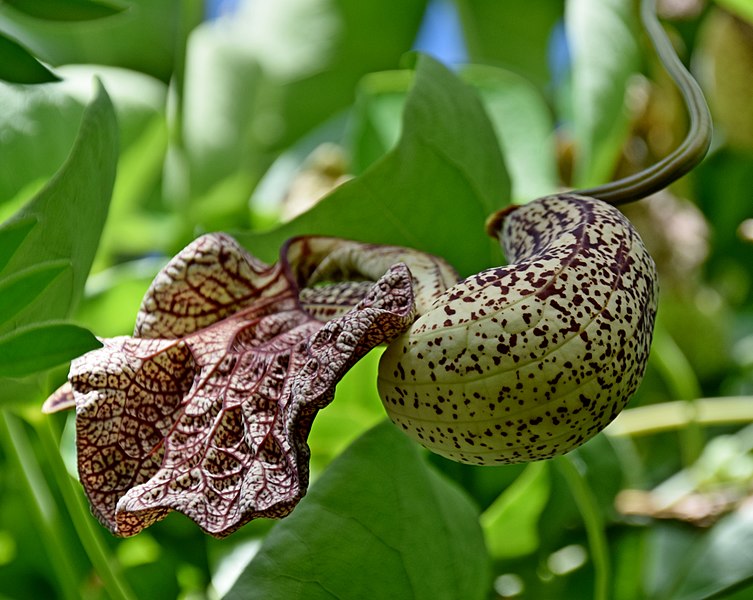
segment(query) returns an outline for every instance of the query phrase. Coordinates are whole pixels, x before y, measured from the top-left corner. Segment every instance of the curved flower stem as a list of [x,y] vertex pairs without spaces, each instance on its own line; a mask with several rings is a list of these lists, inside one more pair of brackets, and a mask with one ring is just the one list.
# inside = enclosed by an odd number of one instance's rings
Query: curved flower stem
[[670,40],[661,25],[656,15],[656,0],[641,0],[640,8],[641,20],[660,61],[676,85],[684,101],[689,117],[689,128],[685,138],[681,145],[659,162],[640,172],[601,186],[575,191],[576,194],[598,198],[612,204],[617,205],[641,199],[666,187],[683,175],[689,172],[703,160],[710,146],[712,135],[712,119],[701,89],[677,56]]
[[587,535],[595,573],[594,600],[608,600],[610,596],[609,589],[611,574],[611,563],[609,554],[604,522],[597,502],[587,481],[577,463],[576,458],[571,455],[565,455],[555,459],[555,463],[568,485],[583,519]]
[[67,600],[79,600],[80,592],[75,576],[76,569],[71,560],[71,553],[64,543],[65,536],[60,527],[60,518],[51,492],[45,480],[27,434],[20,419],[6,410],[1,410],[0,415],[0,439],[9,458],[15,465],[18,474],[22,481],[22,487],[27,499],[29,509],[39,536],[45,548],[61,594]]
[[48,418],[36,424],[36,429],[45,453],[45,458],[49,461],[55,476],[67,510],[87,554],[98,574],[104,583],[108,594],[112,600],[137,600],[124,578],[120,569],[95,528],[95,523],[81,496],[74,487],[61,456],[58,442],[59,436],[52,419]]

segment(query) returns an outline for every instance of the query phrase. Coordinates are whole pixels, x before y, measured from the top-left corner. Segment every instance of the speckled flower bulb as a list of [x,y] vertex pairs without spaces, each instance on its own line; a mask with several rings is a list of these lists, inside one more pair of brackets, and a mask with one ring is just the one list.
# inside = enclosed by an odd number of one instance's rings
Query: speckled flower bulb
[[605,428],[621,411],[641,381],[648,357],[657,303],[656,267],[634,228],[616,208],[599,200],[570,194],[546,197],[501,213],[491,226],[503,245],[509,264],[473,275],[450,288],[400,337],[389,345],[380,362],[378,384],[379,392],[390,418],[410,436],[430,450],[451,459],[476,465],[491,465],[546,459],[572,450]]

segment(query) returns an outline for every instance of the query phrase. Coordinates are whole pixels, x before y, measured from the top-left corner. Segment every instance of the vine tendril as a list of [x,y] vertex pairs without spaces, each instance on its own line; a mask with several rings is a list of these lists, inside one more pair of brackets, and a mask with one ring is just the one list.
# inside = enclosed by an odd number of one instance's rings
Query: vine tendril
[[703,94],[697,83],[679,59],[656,14],[655,0],[641,0],[641,20],[660,61],[677,86],[681,94],[689,116],[689,129],[681,145],[659,162],[640,172],[600,186],[574,191],[574,194],[596,198],[614,205],[619,205],[641,199],[664,188],[690,171],[699,164],[706,154],[710,145],[712,133],[711,117]]

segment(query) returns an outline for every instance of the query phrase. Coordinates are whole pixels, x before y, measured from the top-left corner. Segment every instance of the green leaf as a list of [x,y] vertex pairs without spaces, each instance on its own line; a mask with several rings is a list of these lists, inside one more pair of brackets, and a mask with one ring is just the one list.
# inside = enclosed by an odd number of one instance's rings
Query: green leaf
[[751,4],[749,0],[715,0],[716,3],[741,18],[753,24],[753,4]]
[[327,410],[320,412],[314,422],[307,442],[311,450],[311,472],[320,472],[362,434],[384,419],[384,409],[374,382],[375,375],[383,348],[376,348],[358,361],[345,375],[337,385],[334,400]]
[[[191,170],[193,194],[202,194],[217,183],[241,170],[255,179],[267,166],[268,153],[287,148],[353,102],[354,90],[362,77],[371,72],[397,68],[401,56],[415,39],[427,1],[422,0],[278,0],[274,2],[245,3],[231,21],[221,19],[204,23],[190,35],[187,53],[184,126],[185,147]],[[239,197],[238,205],[243,207],[250,191]]]
[[0,273],[11,258],[19,248],[21,244],[37,223],[36,217],[29,217],[28,218],[15,220],[14,222],[0,228]]
[[[352,103],[355,85],[367,73],[396,68],[402,54],[411,47],[420,27],[428,0],[362,0],[355,2],[348,0],[335,0],[332,4],[337,7],[334,14],[336,35],[325,50],[329,60],[328,64],[301,77],[292,79],[283,99],[283,120],[286,125],[284,134],[278,141],[277,147],[284,147],[315,126]],[[297,37],[301,38],[298,28],[290,28],[291,42]],[[293,3],[312,5],[311,1],[302,3],[298,0]],[[279,0],[273,9],[278,12]]]
[[[712,597],[717,597],[753,579],[753,507],[743,504],[738,510],[723,518],[709,530],[689,539],[674,528],[657,528],[653,535],[660,543],[662,537],[671,539],[678,552],[674,561],[655,556],[656,562],[653,566],[656,570],[662,569],[662,573],[654,576],[660,586],[653,597],[677,600],[699,600]],[[664,549],[657,546],[656,551]]]
[[39,61],[23,46],[0,32],[0,79],[11,83],[28,84],[35,84],[57,81],[60,79],[48,69]]
[[11,333],[0,338],[0,377],[21,377],[49,369],[96,348],[101,345],[93,334],[88,330],[72,324],[47,322],[18,329]]
[[553,120],[545,100],[537,88],[526,79],[510,71],[488,66],[472,65],[463,69],[461,73],[463,80],[471,84],[478,92],[491,120],[512,180],[512,200],[517,203],[524,203],[555,192],[558,187],[557,162]]
[[628,81],[638,68],[640,54],[637,42],[635,6],[631,0],[571,0],[566,7],[566,28],[572,60],[572,96],[573,130],[577,150],[574,168],[574,186],[585,187],[603,183],[611,178],[622,145],[628,132],[629,120],[625,105],[625,97]]
[[124,11],[126,7],[120,7],[107,3],[90,0],[4,0],[6,4],[10,5],[16,10],[34,18],[56,21],[77,21],[97,19],[114,15]]
[[[45,21],[28,17],[0,2],[0,25],[33,51],[41,59],[53,65],[90,64],[117,66],[152,75],[166,82],[170,80],[179,59],[178,55],[185,47],[185,34],[203,17],[203,2],[199,0],[126,0],[129,10],[119,17],[97,22]],[[112,5],[126,5],[125,0],[112,0]],[[52,4],[58,4],[57,0],[45,0]],[[36,0],[28,0],[29,4],[36,4]]]
[[542,88],[550,83],[549,61],[550,41],[553,28],[562,16],[564,3],[560,0],[503,0],[456,0],[470,57],[473,62],[502,65],[516,72],[532,78],[536,85]]
[[104,89],[100,86],[97,96],[86,109],[76,141],[66,162],[44,188],[12,218],[0,227],[0,240],[8,229],[17,229],[20,223],[28,223],[34,219],[36,223],[0,273],[1,277],[8,278],[42,263],[61,259],[70,260],[72,268],[68,277],[57,277],[40,296],[0,329],[0,333],[27,324],[67,317],[79,299],[94,256],[107,213],[113,185],[118,152],[116,124],[112,106]]
[[258,553],[224,599],[229,600],[254,597],[270,600],[360,599],[405,598],[434,600],[483,599],[489,595],[490,571],[476,509],[463,493],[427,465],[412,442],[390,423],[384,422],[362,436],[327,469],[293,513],[271,531]]
[[65,260],[59,260],[42,263],[15,273],[11,276],[0,278],[0,325],[6,322],[31,303],[60,275],[70,267],[70,262]]
[[402,136],[397,147],[363,174],[339,187],[308,212],[269,233],[237,234],[237,238],[255,254],[272,260],[284,239],[305,233],[338,236],[376,243],[402,245],[443,256],[465,276],[501,261],[501,252],[497,244],[484,234],[484,222],[489,214],[507,204],[509,193],[509,181],[492,127],[476,94],[447,69],[427,56],[419,56],[414,83],[404,110]]
[[[0,129],[3,133],[0,144],[0,215],[7,217],[12,214],[12,205],[18,198],[17,208],[29,200],[52,176],[66,160],[77,135],[85,107],[96,95],[95,77],[101,79],[113,103],[117,116],[121,148],[125,151],[142,140],[147,131],[154,128],[153,122],[160,120],[164,123],[167,88],[163,83],[143,74],[110,67],[83,65],[63,66],[56,71],[65,79],[59,83],[31,86],[0,86]],[[119,164],[119,172],[128,176],[128,185],[132,187],[144,186],[148,182],[140,180],[133,181],[132,174],[123,173]]]
[[351,139],[352,168],[356,174],[360,174],[390,150],[396,146],[399,140],[402,126],[402,114],[408,93],[413,83],[413,74],[408,71],[388,71],[368,74],[359,83],[356,101],[354,106]]
[[496,559],[507,559],[526,555],[535,551],[539,546],[538,525],[539,518],[548,501],[550,490],[548,462],[537,462],[527,465],[525,470],[497,499],[480,517],[490,555]]

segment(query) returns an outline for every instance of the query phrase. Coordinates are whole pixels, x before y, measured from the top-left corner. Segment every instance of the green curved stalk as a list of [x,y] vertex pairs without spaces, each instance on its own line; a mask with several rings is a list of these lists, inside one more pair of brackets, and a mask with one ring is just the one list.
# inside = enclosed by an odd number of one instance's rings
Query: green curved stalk
[[59,451],[58,436],[51,418],[47,418],[36,424],[36,428],[47,459],[50,463],[67,510],[87,554],[98,574],[101,578],[109,595],[112,600],[137,600],[124,578],[119,567],[95,529],[95,524],[88,509],[80,495],[73,485]]
[[566,482],[582,516],[586,531],[595,574],[594,595],[594,600],[608,600],[610,596],[611,564],[605,530],[605,525],[598,504],[586,479],[579,468],[572,455],[564,455],[554,460]]
[[710,113],[701,89],[679,59],[671,43],[656,16],[655,0],[641,0],[641,20],[660,61],[677,86],[683,98],[689,117],[689,129],[682,144],[662,160],[654,165],[638,173],[601,186],[575,191],[580,195],[597,198],[615,205],[631,202],[643,198],[664,188],[690,171],[699,164],[706,154],[711,143],[712,131],[712,123]]

